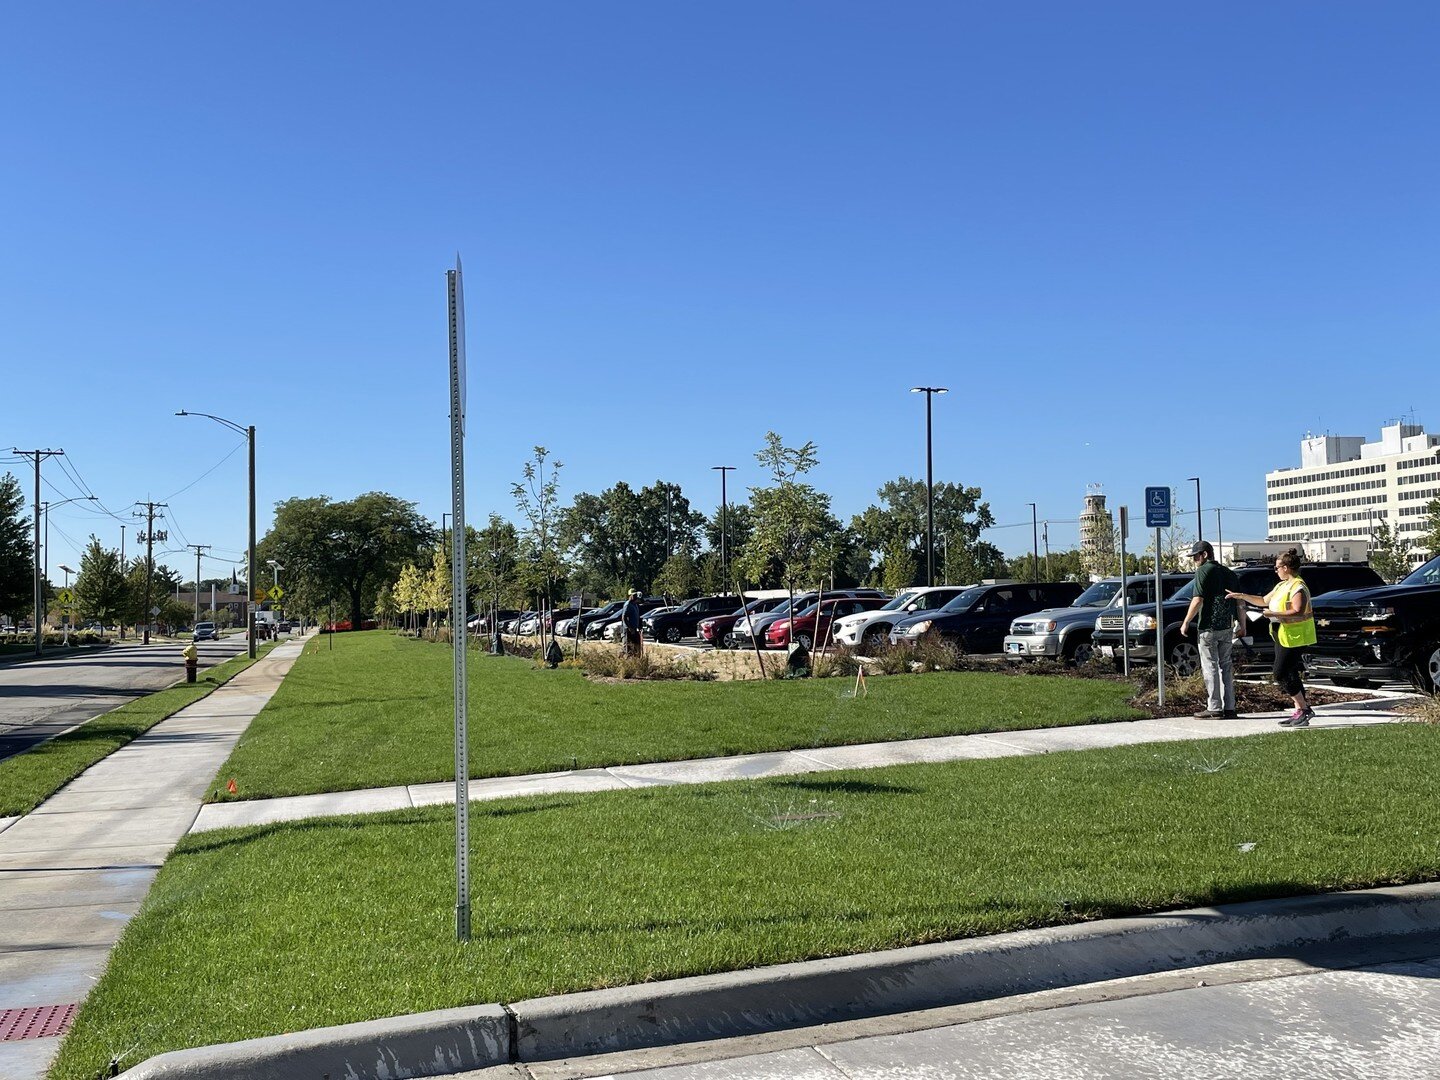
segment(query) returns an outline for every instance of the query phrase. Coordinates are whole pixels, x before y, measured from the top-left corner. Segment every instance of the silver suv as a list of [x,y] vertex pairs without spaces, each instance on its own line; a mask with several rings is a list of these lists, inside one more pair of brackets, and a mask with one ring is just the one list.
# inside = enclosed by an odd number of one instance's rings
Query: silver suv
[[197,622],[194,627],[193,640],[197,642],[204,640],[218,640],[218,631],[215,623],[211,622]]
[[[1113,577],[1097,581],[1084,591],[1071,606],[1041,611],[1015,619],[1004,641],[1004,654],[1011,660],[1040,659],[1061,659],[1069,663],[1087,663],[1091,655],[1091,638],[1099,611],[1109,609],[1120,610],[1121,578]],[[1154,604],[1154,577],[1130,577],[1127,584],[1128,605]],[[1162,589],[1166,600],[1191,580],[1192,574],[1171,573],[1162,575]]]

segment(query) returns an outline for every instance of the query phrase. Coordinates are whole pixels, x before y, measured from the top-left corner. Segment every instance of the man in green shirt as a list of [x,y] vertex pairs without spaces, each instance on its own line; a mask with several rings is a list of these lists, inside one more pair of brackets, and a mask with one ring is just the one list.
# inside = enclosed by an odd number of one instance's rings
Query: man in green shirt
[[1190,555],[1196,566],[1195,591],[1180,627],[1182,637],[1188,635],[1192,620],[1198,625],[1198,645],[1202,674],[1207,692],[1207,708],[1196,713],[1197,718],[1237,718],[1232,652],[1236,613],[1234,602],[1226,598],[1226,590],[1238,591],[1238,578],[1231,569],[1216,562],[1211,544],[1201,540],[1191,547]]

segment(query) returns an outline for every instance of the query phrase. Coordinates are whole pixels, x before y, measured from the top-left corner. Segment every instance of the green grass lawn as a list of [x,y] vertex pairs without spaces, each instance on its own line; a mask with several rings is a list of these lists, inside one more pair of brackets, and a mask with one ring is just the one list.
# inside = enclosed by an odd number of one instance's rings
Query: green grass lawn
[[1115,748],[1032,757],[904,766],[820,776],[475,804],[472,811],[474,941],[462,948],[453,938],[453,815],[448,808],[220,831],[187,838],[169,860],[62,1048],[53,1077],[90,1080],[119,1052],[123,1068],[160,1051],[396,1014],[882,949],[1006,930],[1202,904],[1423,880],[1440,877],[1440,805],[1432,788],[1440,760],[1434,728],[1416,724]]
[[[230,659],[198,675],[196,684],[179,683],[120,706],[64,734],[0,762],[0,816],[11,816],[30,812],[67,782],[167,717],[207,695],[254,663],[244,655]],[[272,645],[257,648],[257,659],[269,651]]]
[[[1067,725],[1140,717],[1125,701],[1133,689],[1118,682],[949,672],[871,679],[868,697],[852,698],[853,679],[731,682],[593,682],[572,669],[541,670],[528,660],[471,653],[469,660],[469,748],[471,776],[480,777],[1000,730]],[[236,778],[241,799],[453,780],[453,679],[450,647],[377,632],[342,634],[311,644],[244,736],[219,775]],[[231,798],[221,789],[211,799]]]

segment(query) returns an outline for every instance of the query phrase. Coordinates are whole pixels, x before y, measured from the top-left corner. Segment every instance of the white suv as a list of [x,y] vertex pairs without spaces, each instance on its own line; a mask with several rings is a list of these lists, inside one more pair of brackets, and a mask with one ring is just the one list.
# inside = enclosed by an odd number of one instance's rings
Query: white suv
[[218,632],[215,623],[211,622],[197,622],[194,627],[193,640],[197,642],[204,640],[218,640]]
[[862,643],[875,648],[886,643],[891,629],[899,619],[919,611],[938,608],[973,586],[969,585],[918,587],[904,590],[880,609],[845,616],[834,622],[832,637],[837,642],[854,648]]

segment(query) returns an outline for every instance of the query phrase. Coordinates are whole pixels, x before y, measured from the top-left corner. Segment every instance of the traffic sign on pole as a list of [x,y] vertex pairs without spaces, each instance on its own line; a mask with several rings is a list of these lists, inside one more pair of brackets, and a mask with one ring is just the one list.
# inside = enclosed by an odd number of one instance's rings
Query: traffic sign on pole
[[1171,491],[1169,487],[1147,486],[1145,490],[1146,528],[1168,528],[1172,526],[1171,512]]

